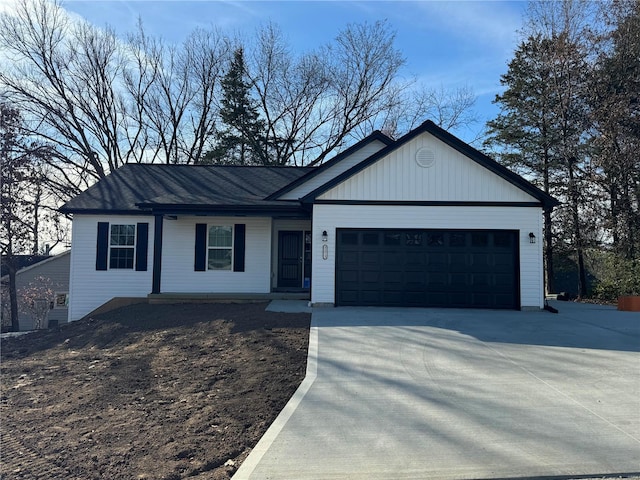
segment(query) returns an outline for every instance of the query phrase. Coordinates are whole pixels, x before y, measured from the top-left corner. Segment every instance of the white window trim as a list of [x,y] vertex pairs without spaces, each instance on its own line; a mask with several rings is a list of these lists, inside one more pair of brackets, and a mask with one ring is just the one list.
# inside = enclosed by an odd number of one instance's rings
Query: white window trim
[[[234,246],[235,234],[235,229],[233,224],[207,224],[207,251],[206,260],[207,270],[210,271],[225,272],[229,271],[229,272],[233,271]],[[209,233],[212,227],[222,228],[226,227],[231,229],[231,243],[229,247],[213,246],[209,246]],[[228,268],[210,268],[209,257],[211,250],[230,250],[230,258],[231,260]]]
[[[109,223],[109,241],[108,266],[109,270],[135,270],[136,258],[137,227],[135,223],[134,224],[126,223]],[[133,245],[111,245],[111,229],[115,226],[133,226]],[[133,252],[133,262],[131,267],[111,267],[112,249],[115,248],[131,249]]]

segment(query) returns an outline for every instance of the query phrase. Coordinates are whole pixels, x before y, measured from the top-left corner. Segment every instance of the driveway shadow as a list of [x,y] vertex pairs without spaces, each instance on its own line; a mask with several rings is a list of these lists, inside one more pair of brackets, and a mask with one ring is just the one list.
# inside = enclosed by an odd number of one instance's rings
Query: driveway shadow
[[456,331],[485,342],[490,342],[636,352],[640,352],[640,314],[633,312],[621,312],[610,306],[571,303],[567,302],[552,302],[560,313],[554,314],[544,311],[516,311],[494,310],[400,308],[382,307],[342,307],[327,309],[314,309],[314,319],[320,327],[361,326],[425,326]]

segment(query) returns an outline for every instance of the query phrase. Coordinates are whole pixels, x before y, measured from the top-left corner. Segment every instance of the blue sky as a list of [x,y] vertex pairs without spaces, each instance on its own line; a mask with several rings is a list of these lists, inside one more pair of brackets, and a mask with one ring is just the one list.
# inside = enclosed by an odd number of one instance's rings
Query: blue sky
[[436,88],[469,85],[478,97],[476,108],[481,121],[470,132],[454,132],[468,141],[482,128],[487,119],[494,118],[498,111],[491,102],[500,89],[499,78],[506,70],[518,42],[518,33],[527,3],[500,1],[289,1],[214,1],[210,0],[190,1],[63,0],[63,6],[68,10],[99,26],[109,24],[119,33],[131,32],[140,16],[147,30],[170,41],[180,42],[195,26],[207,27],[214,25],[220,27],[225,33],[249,35],[261,24],[271,20],[279,25],[294,47],[309,50],[331,41],[346,24],[386,20],[397,33],[397,46],[408,60],[402,74],[416,78],[428,86]]

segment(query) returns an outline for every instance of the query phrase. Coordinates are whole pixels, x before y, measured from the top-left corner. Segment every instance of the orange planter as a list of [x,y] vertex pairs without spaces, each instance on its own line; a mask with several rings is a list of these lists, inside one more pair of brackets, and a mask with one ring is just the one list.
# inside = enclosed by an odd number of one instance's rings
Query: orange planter
[[623,296],[618,298],[618,310],[623,311],[634,311],[640,312],[640,296]]

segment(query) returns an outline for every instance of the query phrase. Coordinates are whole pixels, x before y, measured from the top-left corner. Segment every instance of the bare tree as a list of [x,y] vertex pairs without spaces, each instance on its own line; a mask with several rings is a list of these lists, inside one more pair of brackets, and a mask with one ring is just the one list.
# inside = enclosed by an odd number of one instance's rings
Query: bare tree
[[401,93],[400,100],[394,107],[380,113],[375,117],[364,123],[360,128],[363,135],[376,129],[380,130],[392,138],[396,138],[413,129],[428,119],[444,129],[449,131],[459,129],[468,128],[478,120],[474,107],[476,100],[472,87],[466,85],[454,88],[448,88],[443,85],[437,88],[415,83],[405,88]]
[[194,30],[180,46],[167,45],[160,40],[146,35],[140,23],[137,32],[129,36],[127,47],[130,53],[130,60],[124,72],[124,83],[132,100],[130,110],[138,125],[145,125],[144,131],[140,132],[141,148],[139,154],[144,161],[160,160],[165,163],[199,163],[205,148],[214,131],[217,115],[217,102],[224,62],[227,57],[227,42],[219,32],[200,29]]
[[76,175],[83,185],[87,185],[96,179],[104,177],[108,170],[116,168],[122,163],[121,140],[122,120],[118,106],[121,101],[114,88],[121,66],[118,44],[112,31],[97,29],[85,23],[72,23],[59,4],[43,0],[34,1],[18,0],[16,14],[0,13],[0,45],[12,58],[11,67],[0,71],[0,81],[27,117],[33,120],[40,136],[56,145],[57,149],[64,154],[64,166],[59,166],[59,170],[66,170],[65,175]]
[[38,176],[37,163],[50,154],[52,148],[26,139],[20,111],[5,103],[0,103],[0,185],[2,210],[0,224],[0,243],[3,261],[7,265],[9,274],[9,287],[10,311],[13,330],[19,330],[16,285],[16,273],[17,269],[16,256],[20,254],[40,254],[38,240],[41,215],[39,209],[42,204],[42,178]]
[[397,105],[404,86],[398,82],[398,73],[405,60],[394,45],[395,34],[384,21],[371,24],[349,25],[339,33],[334,42],[316,51],[298,56],[292,54],[279,29],[273,25],[268,25],[258,32],[257,41],[248,69],[267,123],[270,141],[274,146],[279,164],[321,164],[328,155],[343,146],[346,140],[357,134],[358,127]]
[[76,193],[126,162],[154,161],[196,163],[214,129],[216,114],[215,102],[223,63],[227,53],[223,37],[216,31],[195,30],[181,45],[168,45],[145,34],[142,27],[126,41],[117,38],[111,28],[98,28],[78,20],[71,21],[59,2],[47,0],[18,0],[16,11],[0,13],[0,46],[12,57],[11,65],[0,72],[0,83],[20,106],[36,133],[55,145],[62,156],[52,163],[62,183],[69,182],[77,188],[70,194]]

